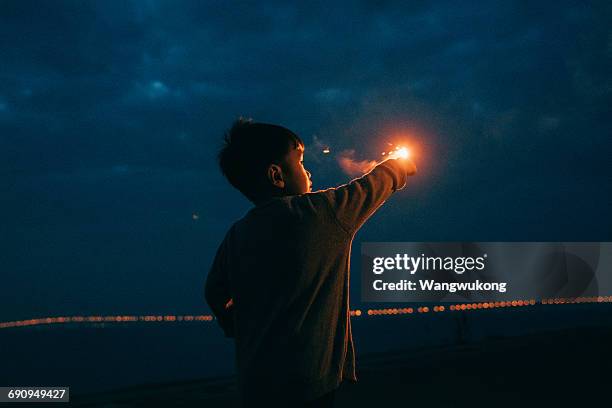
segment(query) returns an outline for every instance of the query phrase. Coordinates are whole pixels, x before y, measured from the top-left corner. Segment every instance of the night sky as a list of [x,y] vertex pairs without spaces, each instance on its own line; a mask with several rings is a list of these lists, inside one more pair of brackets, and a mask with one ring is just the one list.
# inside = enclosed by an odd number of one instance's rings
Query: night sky
[[[516,1],[482,2],[321,2],[246,4],[193,1],[4,1],[0,3],[0,320],[80,314],[207,313],[202,286],[215,249],[227,230],[251,205],[221,177],[215,158],[225,131],[239,115],[290,127],[306,141],[305,166],[312,172],[315,190],[349,181],[338,165],[338,153],[353,148],[355,160],[378,159],[387,142],[401,140],[412,144],[419,173],[405,190],[392,197],[358,234],[353,250],[363,241],[612,241],[612,74],[612,6],[610,2]],[[323,144],[331,148],[331,154],[321,154]],[[353,263],[353,273],[359,273],[358,257]]]

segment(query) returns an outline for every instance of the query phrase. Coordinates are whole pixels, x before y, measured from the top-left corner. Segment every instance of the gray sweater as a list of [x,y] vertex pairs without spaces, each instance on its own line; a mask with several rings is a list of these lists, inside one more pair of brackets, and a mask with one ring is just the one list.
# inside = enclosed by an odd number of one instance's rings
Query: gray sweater
[[316,398],[338,387],[344,379],[357,381],[349,308],[349,263],[352,240],[356,232],[393,192],[404,187],[406,180],[406,170],[399,160],[391,159],[380,164],[367,174],[339,187],[300,195],[272,199],[253,208],[231,227],[218,249],[206,281],[205,297],[226,336],[235,338],[237,379],[241,398],[244,404],[273,399],[287,404]]

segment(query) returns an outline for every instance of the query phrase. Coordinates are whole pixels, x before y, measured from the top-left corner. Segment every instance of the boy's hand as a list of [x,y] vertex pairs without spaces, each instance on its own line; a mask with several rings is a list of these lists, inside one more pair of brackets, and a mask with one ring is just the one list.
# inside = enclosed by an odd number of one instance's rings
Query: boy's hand
[[416,166],[412,160],[408,158],[397,158],[394,160],[397,160],[402,166],[405,169],[407,176],[412,176],[416,174],[417,170]]

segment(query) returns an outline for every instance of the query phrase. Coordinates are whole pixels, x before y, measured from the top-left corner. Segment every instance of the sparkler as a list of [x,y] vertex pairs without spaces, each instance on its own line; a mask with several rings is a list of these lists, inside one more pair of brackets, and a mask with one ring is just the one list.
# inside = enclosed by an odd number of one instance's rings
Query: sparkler
[[393,150],[388,152],[383,152],[382,154],[384,157],[386,154],[388,158],[396,159],[399,158],[406,159],[410,158],[411,154],[410,150],[408,148],[400,146],[395,146],[397,147]]
[[386,159],[410,159],[412,155],[410,149],[407,147],[387,143],[391,148],[392,150],[382,152],[383,160],[355,160],[355,150],[346,150],[340,153],[338,157],[338,162],[343,171],[348,175],[353,177],[362,175],[370,171],[377,165]]

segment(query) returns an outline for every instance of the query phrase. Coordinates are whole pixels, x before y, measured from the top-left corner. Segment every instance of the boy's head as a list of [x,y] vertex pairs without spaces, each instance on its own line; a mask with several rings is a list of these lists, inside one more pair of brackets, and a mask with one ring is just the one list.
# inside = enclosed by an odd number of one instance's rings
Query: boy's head
[[294,133],[283,127],[270,124],[258,123],[239,118],[225,135],[225,143],[219,153],[219,163],[222,172],[231,184],[240,191],[251,201],[256,204],[273,197],[302,194],[311,191],[312,183],[310,179],[310,174],[303,166],[304,145],[301,139]]

